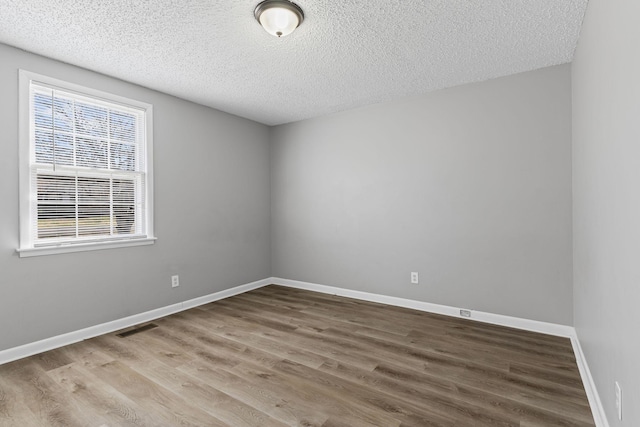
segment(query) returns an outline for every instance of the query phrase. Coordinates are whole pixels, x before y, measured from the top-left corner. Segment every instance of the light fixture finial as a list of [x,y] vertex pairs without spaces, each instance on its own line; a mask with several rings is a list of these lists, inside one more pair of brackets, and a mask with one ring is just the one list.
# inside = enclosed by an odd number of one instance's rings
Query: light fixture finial
[[298,5],[287,0],[265,0],[257,5],[254,11],[254,16],[267,32],[278,37],[286,36],[295,30],[304,20],[304,14],[302,10]]

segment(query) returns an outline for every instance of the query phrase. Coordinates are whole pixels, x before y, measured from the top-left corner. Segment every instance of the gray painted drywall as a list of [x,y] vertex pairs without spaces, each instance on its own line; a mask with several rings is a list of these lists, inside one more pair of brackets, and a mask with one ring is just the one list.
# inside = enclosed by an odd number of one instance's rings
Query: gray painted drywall
[[[0,350],[87,327],[265,278],[270,276],[270,204],[268,127],[259,124],[101,75],[41,57],[0,44],[0,141],[2,148],[0,159],[0,332]],[[158,239],[156,245],[26,258],[19,258],[15,252],[18,244],[18,72],[20,68],[154,104],[155,229]],[[171,274],[179,274],[181,286],[172,290],[170,283]]]
[[[323,117],[271,128],[272,194],[272,271],[275,276],[543,321],[572,324],[571,127],[571,101],[570,66],[562,65]],[[420,272],[420,285],[410,285],[410,271]]]
[[[640,4],[637,0],[590,0],[572,69],[573,125],[574,249],[574,288],[575,326],[611,426],[640,426],[640,312],[637,307],[640,302],[640,57],[638,53]],[[618,421],[615,406],[614,381],[620,381],[623,392],[623,421]]]

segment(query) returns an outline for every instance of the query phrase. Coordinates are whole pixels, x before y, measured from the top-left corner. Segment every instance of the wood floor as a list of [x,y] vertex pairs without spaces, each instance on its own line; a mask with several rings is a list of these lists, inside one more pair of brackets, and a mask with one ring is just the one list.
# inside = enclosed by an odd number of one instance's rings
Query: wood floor
[[0,426],[310,426],[339,427],[378,426],[594,426],[569,339],[562,338],[273,285],[154,321],[156,327],[123,337],[110,334],[0,366]]

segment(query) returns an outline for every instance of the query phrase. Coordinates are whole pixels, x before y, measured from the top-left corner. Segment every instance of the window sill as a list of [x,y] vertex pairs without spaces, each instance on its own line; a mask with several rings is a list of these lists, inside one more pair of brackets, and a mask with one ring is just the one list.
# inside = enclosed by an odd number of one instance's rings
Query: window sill
[[55,246],[32,248],[24,248],[16,249],[20,257],[28,257],[50,255],[65,253],[81,252],[99,250],[118,248],[139,246],[155,244],[156,238],[152,238],[135,239],[116,241],[83,243]]

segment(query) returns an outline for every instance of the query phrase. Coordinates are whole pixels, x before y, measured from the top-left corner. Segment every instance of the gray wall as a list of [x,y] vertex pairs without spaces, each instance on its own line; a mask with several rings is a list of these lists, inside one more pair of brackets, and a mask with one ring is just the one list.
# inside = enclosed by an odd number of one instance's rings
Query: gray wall
[[[272,128],[272,271],[274,276],[563,324],[572,324],[571,145],[571,99],[570,66],[564,65],[432,93],[424,96],[382,104]],[[410,271],[420,272],[420,285],[409,284]]]
[[[84,70],[27,53],[4,45],[0,45],[0,288],[0,350],[127,316],[264,278],[270,277],[270,208],[268,127],[262,125]],[[154,107],[155,224],[158,242],[151,246],[25,258],[19,258],[14,251],[18,245],[18,72],[20,68],[151,103]],[[181,287],[172,289],[170,285],[170,274],[180,274]]]
[[[573,94],[574,284],[575,326],[610,423],[614,426],[640,426],[640,312],[638,308],[640,301],[640,57],[638,53],[640,4],[637,0],[590,0],[572,69]],[[623,421],[619,422],[616,415],[614,383],[617,379],[623,388]]]

